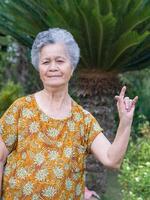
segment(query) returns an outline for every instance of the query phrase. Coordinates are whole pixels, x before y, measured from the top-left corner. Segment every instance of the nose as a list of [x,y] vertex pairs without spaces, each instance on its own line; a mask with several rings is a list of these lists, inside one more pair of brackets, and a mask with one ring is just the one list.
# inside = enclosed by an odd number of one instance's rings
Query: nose
[[51,71],[57,71],[58,70],[57,63],[55,61],[51,61],[51,64],[50,62],[48,70]]

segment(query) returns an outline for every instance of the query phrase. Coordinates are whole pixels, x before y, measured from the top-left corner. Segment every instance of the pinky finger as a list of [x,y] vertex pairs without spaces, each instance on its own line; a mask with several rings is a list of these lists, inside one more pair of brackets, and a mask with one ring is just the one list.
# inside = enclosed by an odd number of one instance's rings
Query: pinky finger
[[138,100],[138,96],[136,96],[132,101],[132,105],[135,105]]

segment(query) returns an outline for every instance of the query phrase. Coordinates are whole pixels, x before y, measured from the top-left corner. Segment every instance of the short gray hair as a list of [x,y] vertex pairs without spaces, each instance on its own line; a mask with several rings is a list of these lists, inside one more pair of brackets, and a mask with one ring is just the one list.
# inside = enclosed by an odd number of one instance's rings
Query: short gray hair
[[39,62],[39,57],[41,48],[49,44],[54,44],[59,42],[63,42],[66,48],[73,68],[75,69],[79,61],[80,54],[80,50],[79,47],[71,33],[65,30],[66,29],[54,28],[50,28],[50,29],[38,33],[33,43],[31,51],[31,61],[34,67],[38,70]]

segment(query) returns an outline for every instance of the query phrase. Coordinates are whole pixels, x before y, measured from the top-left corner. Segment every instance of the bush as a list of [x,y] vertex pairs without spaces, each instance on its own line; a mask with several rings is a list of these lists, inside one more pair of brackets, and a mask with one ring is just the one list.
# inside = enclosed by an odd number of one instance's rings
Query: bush
[[0,88],[2,88],[7,82],[7,80],[11,80],[15,83],[19,83],[23,86],[25,94],[33,93],[36,89],[36,91],[41,89],[43,87],[40,79],[39,74],[33,67],[30,63],[30,49],[28,49],[24,46],[20,45],[17,41],[10,36],[4,36],[0,37]]
[[137,102],[135,111],[133,124],[132,129],[132,134],[131,134],[133,139],[137,139],[138,137],[145,136],[150,136],[150,114],[149,116],[150,110],[150,106],[149,102],[150,96],[150,78],[149,80],[150,74],[150,69],[149,68],[147,69],[137,71],[129,72],[128,72],[119,75],[120,80],[122,83],[122,84],[127,86],[127,94],[125,94],[131,98],[135,98],[133,97],[137,96],[139,97],[138,102]]
[[137,132],[137,135],[146,137],[150,138],[150,123],[145,115],[141,114],[139,116],[138,114],[137,121],[135,124],[134,131],[135,129],[135,135]]
[[0,116],[2,116],[2,115],[6,110],[13,102],[15,100],[19,97],[24,95],[24,92],[22,87],[20,87],[22,86],[18,84],[14,84],[12,81],[8,81],[6,85],[1,89],[0,94]]
[[122,82],[123,86],[124,84],[127,85],[127,95],[129,95],[132,99],[134,96],[138,96],[139,97],[137,106],[136,107],[137,114],[138,113],[145,115],[150,122],[150,114],[149,116],[150,110],[150,105],[149,101],[150,97],[150,78],[149,80],[150,74],[150,69],[148,68],[146,69],[137,71],[129,72],[124,73],[119,75],[120,81]]
[[139,138],[135,144],[132,140],[130,143],[128,151],[121,168],[119,176],[119,182],[121,183],[123,190],[122,189],[123,196],[123,200],[149,200],[150,194],[150,139],[144,138]]

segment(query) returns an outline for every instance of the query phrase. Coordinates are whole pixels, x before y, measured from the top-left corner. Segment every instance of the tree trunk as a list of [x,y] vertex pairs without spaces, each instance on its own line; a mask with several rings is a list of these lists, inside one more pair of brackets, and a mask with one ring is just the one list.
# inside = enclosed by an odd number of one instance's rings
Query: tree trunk
[[[70,90],[73,96],[77,97],[77,101],[87,110],[91,112],[96,118],[100,124],[100,126],[104,129],[104,133],[107,138],[112,142],[116,132],[115,123],[115,118],[117,111],[116,102],[114,96],[119,93],[121,86],[118,78],[117,73],[103,73],[99,71],[94,71],[88,70],[90,71],[80,71],[75,75],[71,81],[71,85]],[[89,155],[87,159],[86,176],[86,186],[91,190],[95,190],[99,194],[105,193],[106,187],[106,179],[107,169],[100,163],[95,159],[93,155]]]

